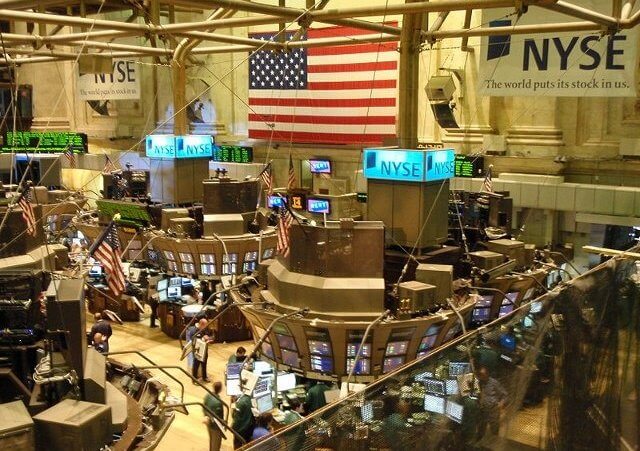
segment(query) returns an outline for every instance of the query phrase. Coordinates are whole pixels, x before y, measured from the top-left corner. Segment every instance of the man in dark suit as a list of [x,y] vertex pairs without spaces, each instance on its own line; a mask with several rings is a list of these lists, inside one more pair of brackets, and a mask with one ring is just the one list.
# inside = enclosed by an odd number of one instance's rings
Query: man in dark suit
[[95,322],[91,329],[90,336],[91,338],[95,337],[96,333],[100,333],[103,336],[104,352],[109,353],[109,339],[112,334],[112,330],[111,326],[109,322],[103,318],[101,313],[95,313],[94,316]]

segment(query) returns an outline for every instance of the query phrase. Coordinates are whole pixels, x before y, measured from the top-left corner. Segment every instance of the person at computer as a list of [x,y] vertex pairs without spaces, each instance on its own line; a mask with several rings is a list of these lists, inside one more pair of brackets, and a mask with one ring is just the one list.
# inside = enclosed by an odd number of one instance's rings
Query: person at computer
[[329,390],[329,388],[324,382],[320,381],[316,381],[314,385],[307,390],[306,398],[305,403],[306,401],[307,412],[310,413],[315,411],[325,406],[326,404],[325,392]]
[[507,398],[507,392],[501,384],[494,378],[490,376],[489,370],[485,366],[481,366],[477,374],[480,387],[479,401],[480,409],[477,437],[479,440],[484,436],[488,427],[490,431],[493,435],[497,435],[499,431],[500,419],[502,413],[505,407]]
[[193,288],[185,287],[183,287],[181,298],[181,301],[187,304],[188,305],[190,305],[198,303],[198,299],[194,296],[194,292]]
[[234,354],[229,357],[228,362],[229,363],[240,363],[245,361],[246,359],[246,350],[243,346],[239,346],[236,350]]
[[103,339],[105,352],[108,353],[109,351],[109,340],[112,335],[112,329],[110,324],[107,320],[103,318],[102,314],[97,311],[94,315],[95,321],[91,328],[90,335],[92,339],[94,338],[96,333],[100,333]]
[[[224,418],[223,408],[223,404],[219,396],[222,390],[222,383],[219,381],[215,381],[212,386],[214,394],[206,393],[203,404],[219,418]],[[205,410],[205,422],[207,425],[209,436],[209,451],[220,451],[222,440],[222,432],[211,414]]]
[[[251,397],[243,393],[237,400],[234,406],[232,417],[232,423],[231,427],[247,442],[251,440],[254,424],[254,417],[252,411],[252,406]],[[234,450],[243,446],[243,442],[236,437],[234,438]]]
[[201,318],[197,323],[189,328],[186,333],[186,337],[188,341],[191,341],[192,345],[193,362],[192,369],[192,376],[194,380],[199,379],[198,374],[201,368],[202,380],[208,382],[207,372],[208,346],[213,340],[207,328],[208,322],[206,318]]
[[[304,405],[296,398],[286,400],[289,405],[289,409],[285,411],[281,424],[287,426],[296,423],[303,419]],[[283,437],[289,446],[288,449],[293,450],[297,450],[302,449],[305,439],[305,432],[303,428],[298,428],[284,434]]]
[[256,423],[252,433],[251,440],[252,441],[260,439],[269,435],[272,433],[272,429],[273,415],[269,412],[264,412],[259,415],[256,419]]

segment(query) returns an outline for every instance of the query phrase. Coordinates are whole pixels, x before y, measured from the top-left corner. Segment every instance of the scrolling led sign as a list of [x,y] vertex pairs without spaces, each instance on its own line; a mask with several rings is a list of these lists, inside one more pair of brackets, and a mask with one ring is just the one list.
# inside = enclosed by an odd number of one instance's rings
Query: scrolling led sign
[[5,133],[3,145],[1,149],[2,153],[61,153],[69,150],[76,154],[81,153],[87,153],[88,149],[88,142],[87,135],[83,133],[61,131],[41,132],[23,131],[9,132]]

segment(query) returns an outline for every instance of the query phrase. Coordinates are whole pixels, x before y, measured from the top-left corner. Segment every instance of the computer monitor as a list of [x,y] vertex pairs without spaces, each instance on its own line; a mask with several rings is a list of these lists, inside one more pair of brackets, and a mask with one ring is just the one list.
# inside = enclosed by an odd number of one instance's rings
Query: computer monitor
[[506,315],[510,313],[514,310],[514,306],[513,304],[509,304],[507,305],[503,305],[500,307],[499,314],[498,316],[501,317]]
[[333,370],[333,361],[332,357],[312,355],[310,357],[311,369],[318,372],[327,373],[331,373]]
[[142,272],[143,271],[139,268],[130,267],[129,269],[129,273],[130,281],[134,283],[138,283],[140,280]]
[[307,211],[311,213],[330,214],[330,202],[328,199],[312,198],[307,198]]
[[227,396],[240,396],[242,395],[242,391],[240,385],[240,380],[239,378],[237,379],[228,379],[226,382],[226,392]]
[[296,385],[297,385],[296,381],[296,377],[294,373],[279,373],[277,376],[277,391],[279,392],[291,390],[295,389]]
[[542,311],[543,307],[543,302],[541,301],[532,301],[531,304],[530,309],[530,313],[535,314],[539,313]]
[[366,423],[370,423],[374,418],[374,413],[373,404],[371,403],[366,403],[361,406],[361,413],[362,421]]
[[168,295],[167,290],[163,290],[158,292],[158,298],[159,302],[166,302],[168,298]]
[[170,286],[167,291],[167,294],[168,298],[176,299],[181,297],[181,287],[179,286]]
[[424,382],[426,379],[431,378],[434,376],[432,372],[424,372],[416,375],[414,378],[416,382]]
[[386,373],[391,371],[400,366],[404,364],[405,358],[403,357],[389,357],[384,359],[383,364],[383,372]]
[[322,159],[309,159],[310,171],[311,173],[330,174],[331,172],[331,161]]
[[445,407],[446,401],[444,397],[430,394],[425,394],[424,403],[424,410],[435,413],[444,414],[445,412]]
[[256,408],[260,413],[264,413],[273,410],[274,406],[273,401],[271,394],[266,395],[255,398]]
[[313,340],[308,340],[309,349],[311,354],[322,355],[328,356],[331,355],[331,348],[328,342]]
[[89,272],[89,276],[92,277],[100,277],[102,274],[102,267],[99,265],[95,265],[93,266],[92,266]]
[[253,362],[253,371],[254,373],[262,375],[268,373],[272,373],[273,369],[273,368],[269,363],[264,361],[257,360]]
[[255,385],[253,392],[253,396],[256,398],[260,397],[266,394],[270,394],[270,377],[260,377]]
[[427,393],[431,393],[439,395],[446,395],[446,386],[445,381],[433,378],[425,378],[424,380],[425,390]]
[[476,307],[490,307],[492,304],[494,298],[494,294],[486,294],[484,295],[480,295],[479,298],[476,303]]
[[286,204],[286,198],[276,195],[269,195],[267,198],[267,204],[268,208],[280,208],[285,206]]
[[294,338],[291,336],[279,334],[276,334],[276,336],[278,343],[281,349],[282,348],[292,350],[296,350],[297,348]]
[[290,351],[286,349],[281,349],[282,357],[283,364],[294,367],[299,367],[299,354],[295,351]]
[[446,394],[449,395],[457,395],[459,392],[458,382],[456,378],[452,379],[447,379],[445,382]]
[[173,277],[169,279],[169,286],[176,286],[180,287],[182,284],[182,278],[180,277]]
[[160,291],[165,290],[168,288],[168,284],[169,280],[167,279],[162,279],[157,282],[157,290]]
[[227,379],[239,379],[243,367],[243,363],[228,363],[226,366],[226,375]]
[[463,405],[447,400],[446,405],[446,416],[450,419],[458,423],[462,423],[463,413]]
[[185,277],[181,278],[181,286],[193,286],[193,280],[189,278],[183,278]]
[[472,322],[478,324],[485,323],[490,321],[491,313],[491,307],[475,307],[472,312]]
[[[370,362],[369,358],[365,358],[361,357],[358,361],[354,370],[354,374],[358,375],[365,374],[370,374]],[[355,361],[355,358],[347,358],[347,371],[350,371]]]
[[396,341],[394,342],[389,342],[387,345],[385,355],[390,356],[398,355],[402,355],[406,354],[407,349],[409,341]]
[[515,291],[510,292],[506,293],[506,298],[503,299],[502,303],[503,305],[508,303],[515,304],[520,293],[521,292]]
[[[357,343],[348,343],[347,346],[347,357],[355,357],[361,344]],[[371,353],[371,344],[366,343],[362,346],[362,350],[360,354],[361,357],[370,357]]]
[[468,362],[449,362],[449,377],[455,377],[472,372],[471,364]]

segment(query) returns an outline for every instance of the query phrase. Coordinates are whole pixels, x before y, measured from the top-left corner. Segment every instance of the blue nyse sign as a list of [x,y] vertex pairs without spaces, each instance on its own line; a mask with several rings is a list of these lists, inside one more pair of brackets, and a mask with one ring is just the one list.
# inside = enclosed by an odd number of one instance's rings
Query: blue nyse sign
[[174,159],[210,157],[213,155],[213,137],[209,135],[188,135],[184,136],[164,135],[148,135],[146,138],[146,156],[152,158],[159,158]]
[[453,150],[437,150],[431,151],[427,150],[381,149],[364,149],[364,178],[417,182],[428,182],[446,179],[454,177],[455,155]]

